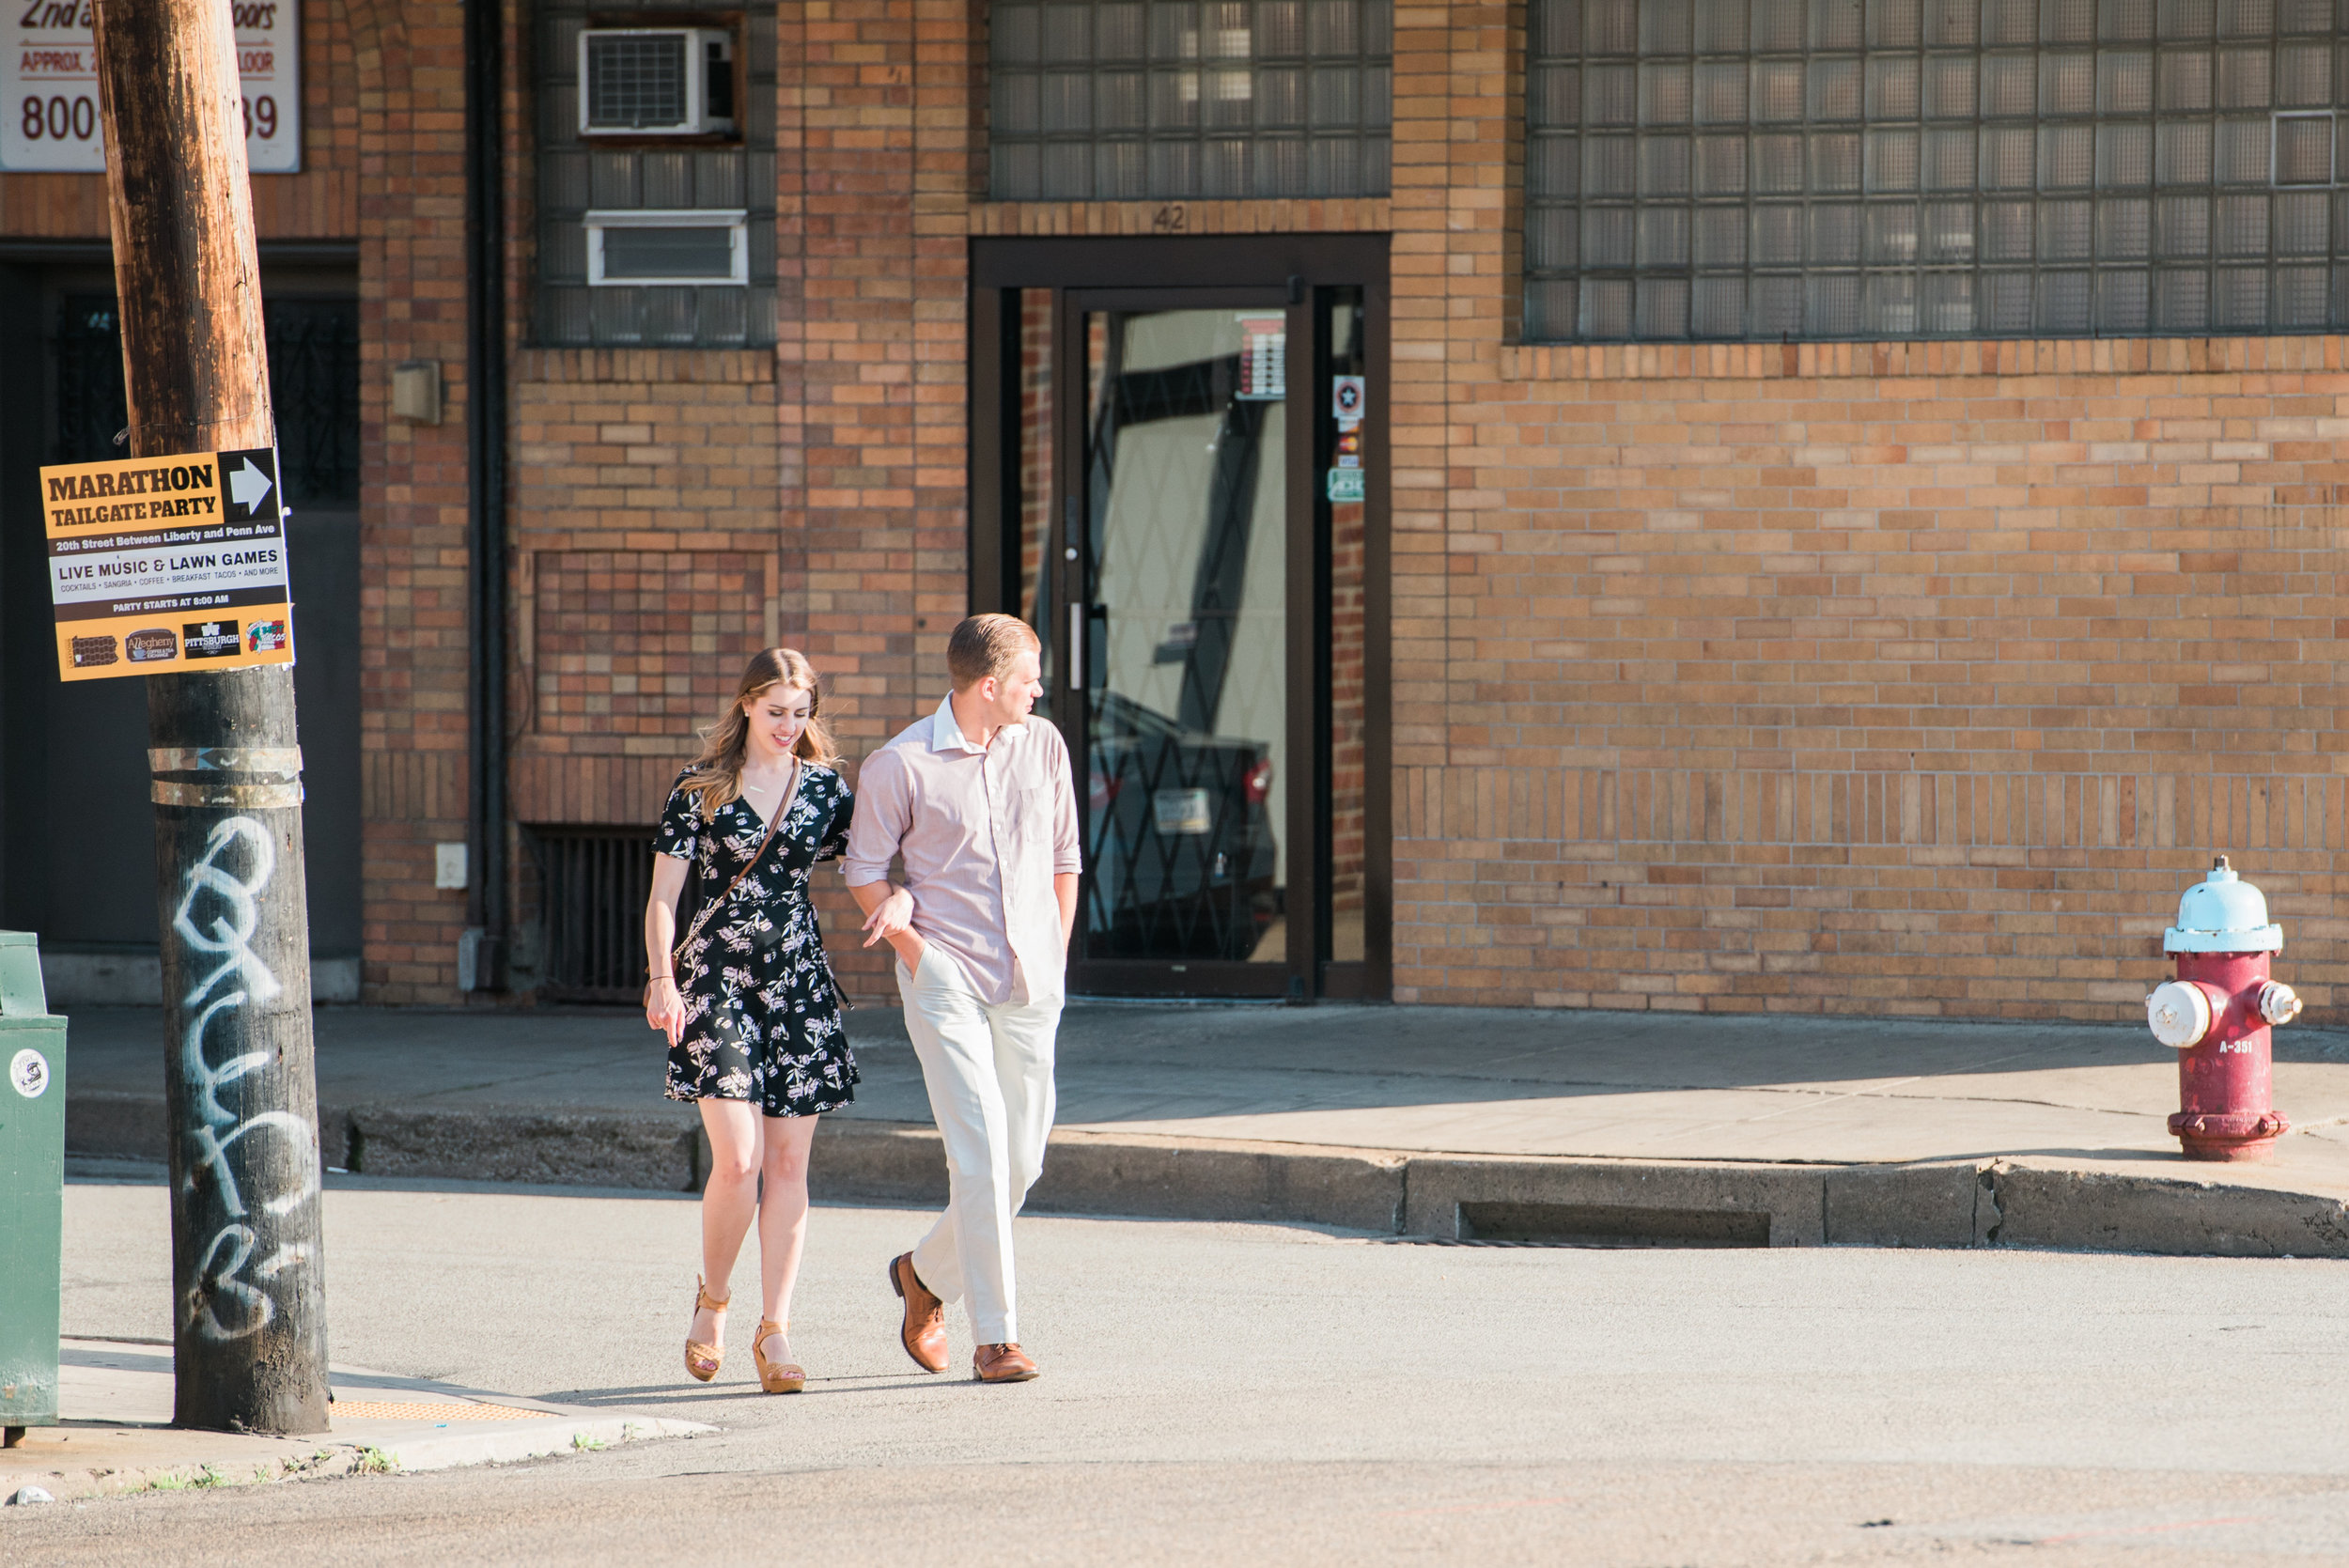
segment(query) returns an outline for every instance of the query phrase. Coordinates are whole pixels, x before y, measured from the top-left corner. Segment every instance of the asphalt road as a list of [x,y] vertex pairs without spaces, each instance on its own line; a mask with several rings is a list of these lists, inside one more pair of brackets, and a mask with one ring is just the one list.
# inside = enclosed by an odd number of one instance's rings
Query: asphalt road
[[[328,1282],[335,1358],[494,1390],[706,1420],[722,1434],[507,1467],[138,1497],[0,1514],[0,1561],[14,1562],[680,1562],[767,1559],[796,1563],[1567,1562],[1578,1564],[2349,1562],[2349,1264],[1996,1252],[1590,1250],[1434,1247],[1282,1228],[1052,1219],[1021,1221],[1024,1331],[1045,1376],[1012,1389],[919,1374],[897,1348],[883,1262],[918,1234],[919,1215],[834,1207],[815,1213],[793,1344],[815,1377],[806,1395],[769,1399],[754,1387],[741,1316],[719,1384],[691,1385],[678,1362],[692,1282],[695,1211],[688,1200],[343,1182],[327,1198]],[[78,1185],[68,1189],[68,1333],[159,1337],[167,1333],[163,1191],[156,1185]]]

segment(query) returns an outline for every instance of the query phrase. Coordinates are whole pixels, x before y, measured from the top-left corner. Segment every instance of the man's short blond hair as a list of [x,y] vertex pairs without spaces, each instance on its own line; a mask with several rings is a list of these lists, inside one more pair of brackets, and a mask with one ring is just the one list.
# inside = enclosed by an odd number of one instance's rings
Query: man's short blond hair
[[956,626],[949,637],[947,662],[953,688],[959,692],[988,677],[1004,678],[1019,653],[1041,650],[1040,639],[1033,628],[1016,616],[1003,613],[985,613],[968,617]]

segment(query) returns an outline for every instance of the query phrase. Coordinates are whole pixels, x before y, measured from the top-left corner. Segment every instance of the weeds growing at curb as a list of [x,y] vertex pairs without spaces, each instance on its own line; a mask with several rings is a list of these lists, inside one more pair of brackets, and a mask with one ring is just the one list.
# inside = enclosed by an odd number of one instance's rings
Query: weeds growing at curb
[[597,1452],[604,1450],[608,1446],[605,1441],[583,1433],[574,1435],[571,1446],[575,1452]]
[[228,1477],[216,1467],[207,1464],[193,1472],[178,1471],[157,1476],[148,1481],[141,1490],[170,1492],[205,1489],[232,1484]]
[[371,1445],[359,1447],[352,1469],[353,1474],[389,1474],[397,1472],[400,1467],[397,1455]]

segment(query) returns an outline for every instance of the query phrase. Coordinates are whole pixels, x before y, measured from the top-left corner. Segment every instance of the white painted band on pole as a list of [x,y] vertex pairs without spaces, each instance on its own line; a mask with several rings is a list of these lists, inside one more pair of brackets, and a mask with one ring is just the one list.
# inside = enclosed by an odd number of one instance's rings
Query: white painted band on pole
[[241,810],[298,807],[303,802],[303,787],[297,784],[189,784],[157,780],[151,782],[151,800],[158,805],[225,808]]
[[301,748],[154,748],[148,751],[152,773],[197,771],[237,771],[273,774],[289,779],[297,777],[303,768]]

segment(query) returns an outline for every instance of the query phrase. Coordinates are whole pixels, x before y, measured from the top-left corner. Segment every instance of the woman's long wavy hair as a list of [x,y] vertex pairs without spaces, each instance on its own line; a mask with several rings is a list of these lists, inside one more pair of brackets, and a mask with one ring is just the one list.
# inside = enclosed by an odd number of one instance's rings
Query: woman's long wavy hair
[[820,717],[822,697],[818,676],[806,658],[797,650],[778,647],[759,650],[747,663],[736,696],[717,721],[702,729],[703,748],[678,787],[699,796],[699,807],[706,819],[713,818],[717,811],[741,795],[740,777],[746,755],[749,722],[744,706],[777,684],[810,694],[811,716],[793,750],[804,761],[830,765],[838,754],[828,726]]

